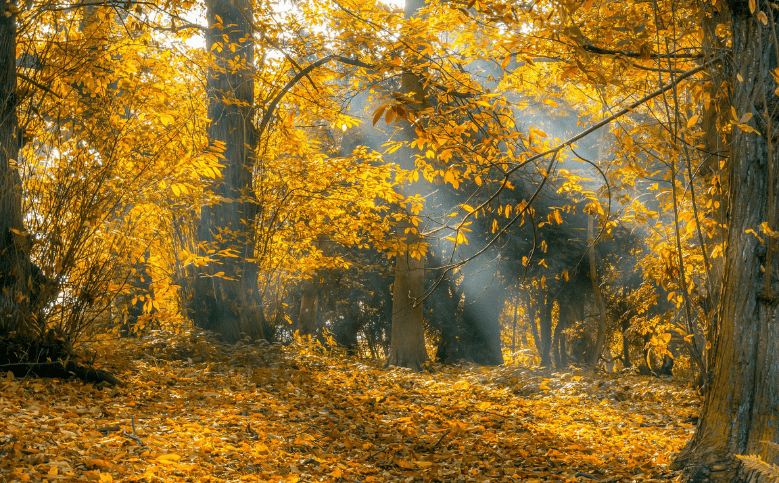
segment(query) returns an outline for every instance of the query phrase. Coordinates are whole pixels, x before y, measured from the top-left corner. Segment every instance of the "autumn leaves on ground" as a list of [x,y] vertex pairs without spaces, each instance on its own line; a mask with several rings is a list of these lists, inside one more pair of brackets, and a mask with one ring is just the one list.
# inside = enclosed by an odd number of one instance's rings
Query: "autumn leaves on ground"
[[164,335],[149,336],[133,348],[112,347],[110,360],[126,384],[120,387],[96,386],[78,381],[6,377],[0,381],[0,480],[5,481],[322,481],[345,482],[419,481],[670,481],[677,476],[665,468],[692,433],[700,403],[693,391],[673,381],[643,376],[596,374],[574,368],[561,372],[511,365],[496,368],[470,365],[458,367],[434,365],[428,373],[382,368],[373,362],[302,345],[290,346],[259,344],[222,345],[200,335]]

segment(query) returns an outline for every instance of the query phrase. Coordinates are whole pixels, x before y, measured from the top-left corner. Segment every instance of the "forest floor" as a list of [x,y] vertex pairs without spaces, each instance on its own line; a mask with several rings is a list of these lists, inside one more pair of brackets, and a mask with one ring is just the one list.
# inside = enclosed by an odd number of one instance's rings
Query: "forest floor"
[[338,355],[324,355],[306,348],[240,344],[234,347],[222,346],[200,336],[160,334],[121,348],[112,348],[108,359],[125,386],[102,387],[80,382],[0,376],[0,481],[171,481],[366,482],[413,481],[468,482],[505,481],[627,482],[671,481],[678,477],[666,467],[692,433],[701,402],[691,389],[672,382],[644,376],[593,374],[583,370],[552,371],[524,367],[434,366],[431,372],[416,373],[399,369],[387,370],[370,361]]

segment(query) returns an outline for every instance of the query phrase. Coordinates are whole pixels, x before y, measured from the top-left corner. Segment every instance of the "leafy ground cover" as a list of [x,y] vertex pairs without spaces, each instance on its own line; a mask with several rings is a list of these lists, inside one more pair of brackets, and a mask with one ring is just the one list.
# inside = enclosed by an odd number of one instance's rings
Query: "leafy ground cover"
[[110,359],[126,383],[123,387],[103,387],[80,382],[15,378],[9,374],[0,383],[0,479],[7,481],[266,481],[270,482],[499,481],[672,481],[678,476],[665,467],[693,432],[700,401],[690,389],[666,381],[642,376],[593,374],[577,369],[561,372],[523,367],[435,366],[427,373],[383,369],[374,363],[340,355],[324,355],[305,348],[251,343],[228,347],[198,335],[159,334],[130,349],[114,349]]

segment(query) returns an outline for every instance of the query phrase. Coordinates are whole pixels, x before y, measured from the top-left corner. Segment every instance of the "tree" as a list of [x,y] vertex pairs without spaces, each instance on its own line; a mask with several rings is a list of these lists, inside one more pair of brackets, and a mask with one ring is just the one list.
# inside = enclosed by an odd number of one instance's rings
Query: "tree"
[[[425,345],[424,327],[423,298],[425,286],[424,256],[420,249],[424,242],[420,236],[417,226],[403,218],[397,225],[398,235],[407,249],[402,250],[396,255],[395,278],[393,290],[392,333],[390,351],[386,364],[417,369],[429,359]],[[416,72],[408,71],[402,74],[400,95],[412,96],[417,105],[426,105],[424,87]],[[409,146],[398,151],[401,167],[408,170],[414,169],[417,151]],[[402,121],[401,133],[404,142],[412,143],[416,135],[414,126],[407,120]],[[408,20],[425,4],[422,0],[406,0],[405,16]]]
[[16,3],[4,3],[0,8],[0,337],[13,337],[30,341],[38,339],[45,329],[39,317],[40,302],[34,294],[41,290],[33,276],[33,266],[28,252],[30,241],[26,237],[22,209],[22,188],[16,160],[22,145],[22,134],[19,129],[17,113],[16,72]]
[[674,464],[678,468],[685,468],[689,482],[710,481],[716,482],[761,481],[759,475],[734,459],[732,455],[755,455],[770,463],[777,463],[776,445],[779,441],[779,425],[776,414],[779,398],[779,313],[776,306],[779,299],[779,265],[775,256],[776,200],[778,194],[779,152],[776,145],[776,127],[779,123],[779,104],[774,92],[779,43],[776,37],[775,13],[768,2],[732,0],[726,3],[731,17],[732,47],[732,67],[722,61],[721,68],[731,72],[732,107],[737,116],[733,121],[732,140],[728,162],[728,204],[730,211],[725,257],[724,280],[719,309],[719,327],[711,358],[713,365],[708,373],[709,382],[699,424],[694,436]]
[[253,189],[255,136],[253,123],[254,103],[254,68],[255,56],[250,23],[253,13],[250,2],[222,0],[208,0],[207,15],[209,26],[206,45],[215,58],[208,71],[207,85],[209,126],[208,135],[212,143],[223,148],[222,153],[224,166],[220,178],[213,183],[214,202],[202,208],[198,236],[203,254],[210,256],[212,263],[196,276],[190,302],[191,315],[198,326],[218,332],[226,341],[237,341],[243,333],[253,338],[269,339],[273,337],[271,326],[266,322],[258,289],[258,272],[255,257],[255,239],[254,235],[257,207]]

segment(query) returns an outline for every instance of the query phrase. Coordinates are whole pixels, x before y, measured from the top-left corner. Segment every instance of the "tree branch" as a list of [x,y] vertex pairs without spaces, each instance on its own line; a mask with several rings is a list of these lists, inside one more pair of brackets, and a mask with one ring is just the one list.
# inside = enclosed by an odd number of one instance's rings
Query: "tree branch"
[[358,60],[335,55],[330,55],[310,64],[301,70],[287,83],[270,103],[260,123],[258,130],[258,137],[261,137],[267,126],[278,104],[291,88],[303,78],[308,76],[311,71],[332,61],[338,61],[345,64],[363,68],[373,68],[374,66]]

